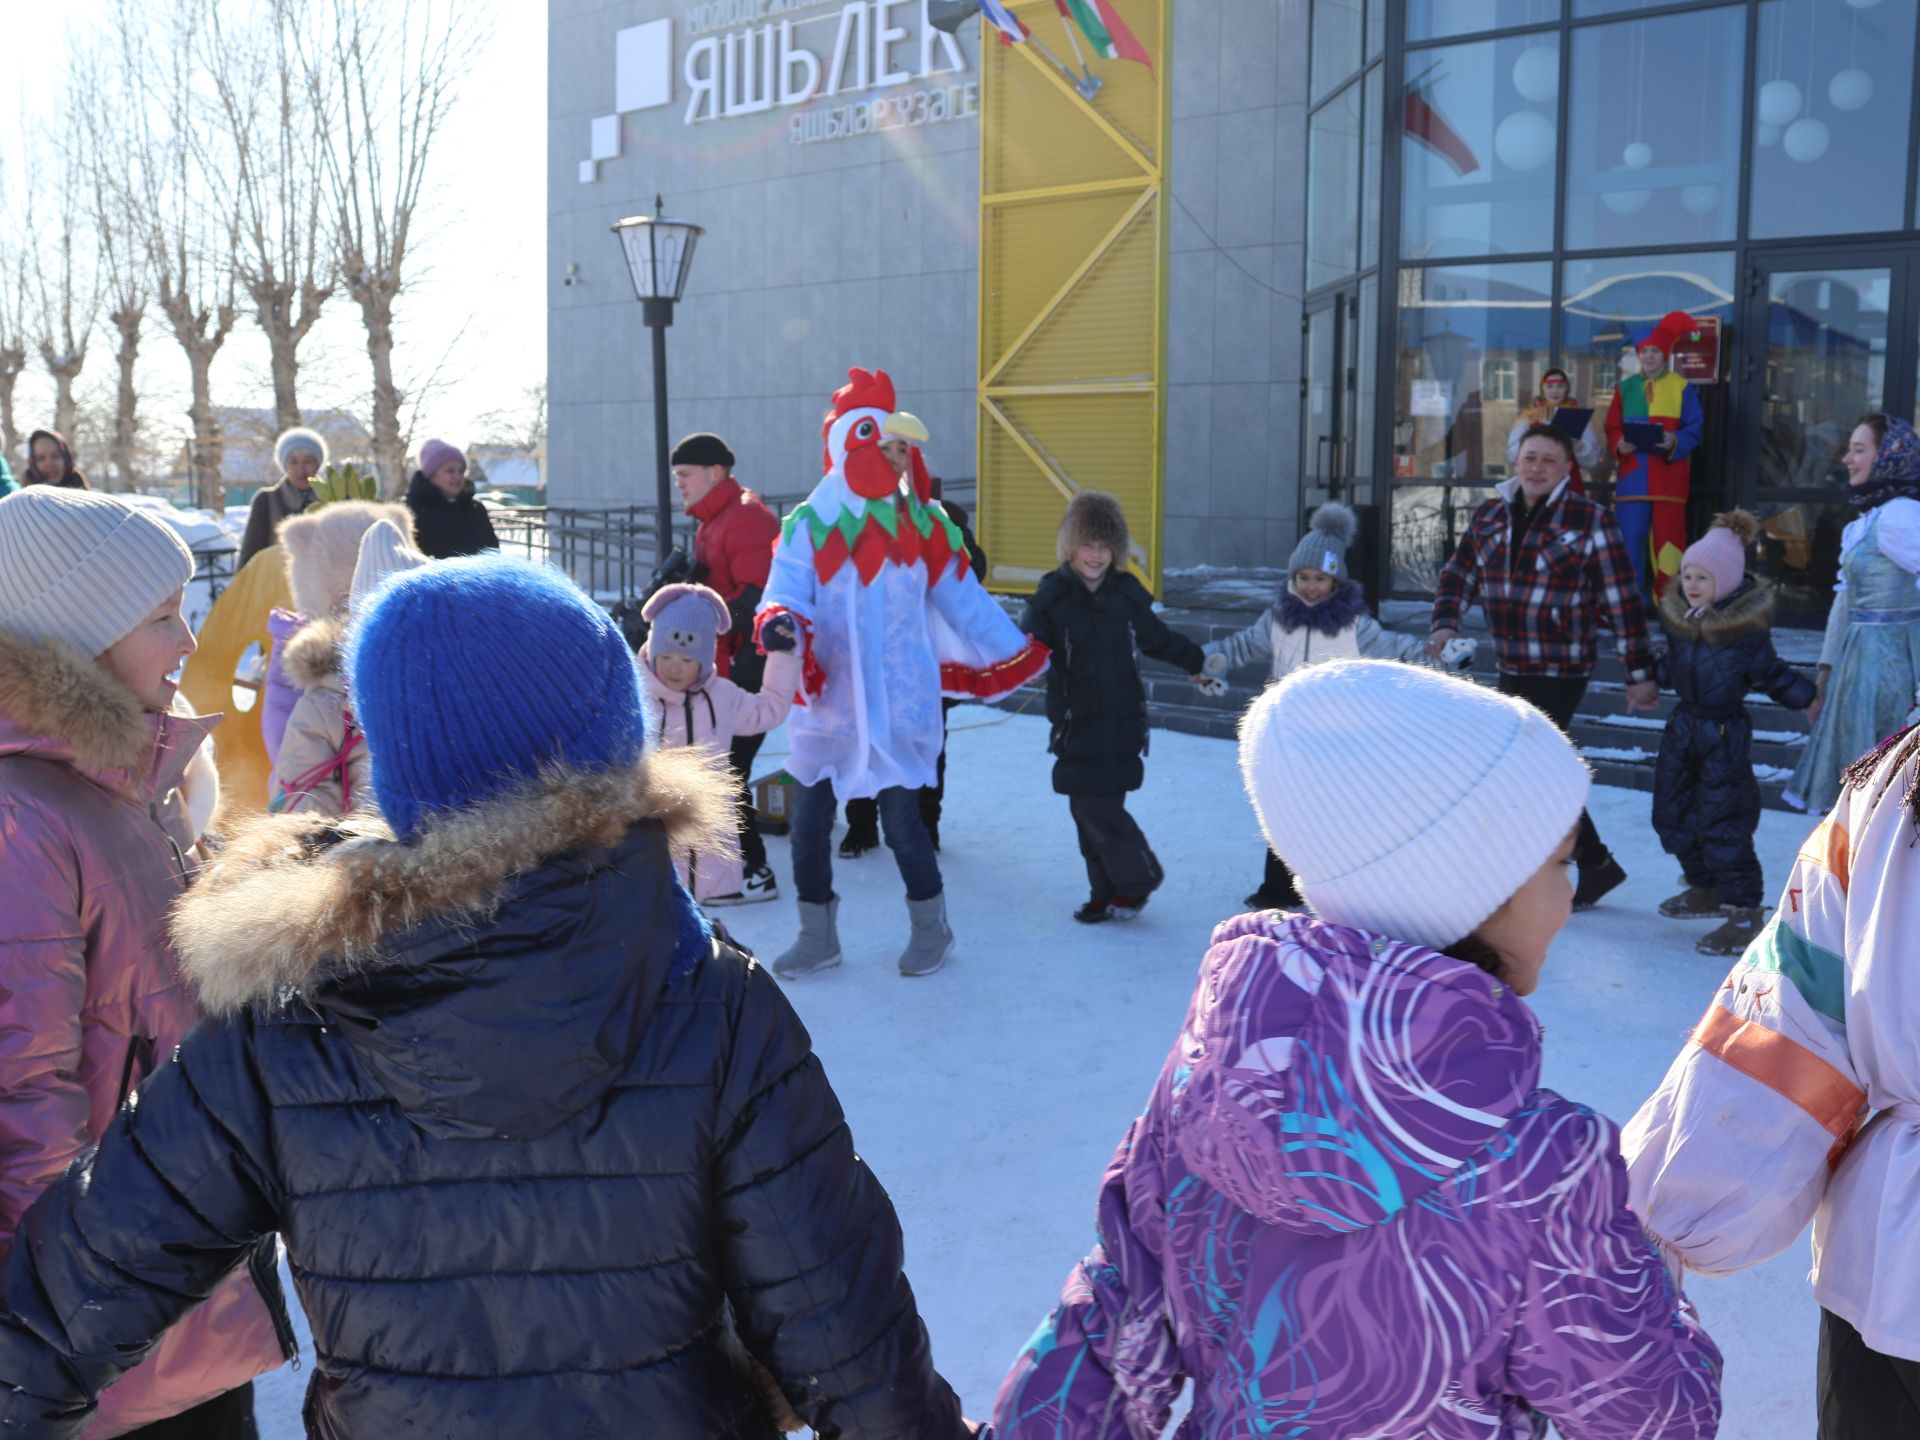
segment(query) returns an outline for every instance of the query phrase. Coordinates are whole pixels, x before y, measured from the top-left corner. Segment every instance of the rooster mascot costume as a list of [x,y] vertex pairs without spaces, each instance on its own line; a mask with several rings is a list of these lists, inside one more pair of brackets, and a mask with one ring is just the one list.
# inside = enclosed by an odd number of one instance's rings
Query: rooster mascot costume
[[[1667,367],[1677,343],[1698,338],[1698,324],[1688,313],[1676,311],[1633,338],[1641,371],[1619,381],[1605,421],[1609,442],[1619,459],[1614,511],[1634,566],[1643,597],[1650,589],[1657,600],[1678,571],[1687,545],[1686,514],[1690,477],[1689,457],[1701,440],[1704,415],[1693,385]],[[1648,453],[1625,449],[1624,424],[1647,421],[1670,434],[1662,452]]]
[[840,964],[830,858],[831,828],[841,800],[877,796],[886,839],[906,884],[912,936],[898,964],[902,975],[927,975],[944,963],[953,945],[938,864],[918,809],[918,790],[933,782],[943,742],[942,697],[998,699],[1046,669],[1048,650],[1021,633],[972,573],[958,528],[931,499],[926,467],[916,446],[903,482],[880,449],[884,431],[897,427],[894,387],[886,372],[855,369],[823,424],[825,477],[784,522],[755,626],[761,649],[801,648],[803,685],[788,722],[792,747],[787,769],[796,783],[791,847],[801,935],[773,968],[787,979]]

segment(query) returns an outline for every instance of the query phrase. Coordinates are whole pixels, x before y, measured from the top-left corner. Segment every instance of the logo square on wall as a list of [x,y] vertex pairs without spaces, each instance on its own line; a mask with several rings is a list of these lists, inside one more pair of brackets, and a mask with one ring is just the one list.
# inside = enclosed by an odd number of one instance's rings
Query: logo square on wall
[[673,48],[672,19],[665,18],[616,31],[615,40],[616,81],[615,88],[615,112],[621,114],[658,107],[671,103],[673,96]]

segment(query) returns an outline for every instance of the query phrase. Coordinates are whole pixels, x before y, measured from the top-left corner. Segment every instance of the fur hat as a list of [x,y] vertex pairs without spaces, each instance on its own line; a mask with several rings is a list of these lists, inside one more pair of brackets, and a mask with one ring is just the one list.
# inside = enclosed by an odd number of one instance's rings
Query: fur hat
[[1682,557],[1682,569],[1691,564],[1706,570],[1714,580],[1716,590],[1713,599],[1715,603],[1728,599],[1739,586],[1745,574],[1748,548],[1758,537],[1761,528],[1756,517],[1741,508],[1715,516],[1711,528],[1685,551]]
[[1303,569],[1316,569],[1331,575],[1338,582],[1345,582],[1349,577],[1345,554],[1357,531],[1357,517],[1352,509],[1337,502],[1327,502],[1313,513],[1309,528],[1293,550],[1288,563],[1288,577]]
[[409,542],[413,535],[412,512],[402,504],[346,501],[319,506],[282,522],[277,535],[285,554],[288,579],[295,610],[312,620],[335,612],[348,605],[363,536],[377,521],[389,521]]
[[1093,490],[1081,490],[1070,500],[1059,529],[1057,540],[1057,560],[1065,564],[1080,545],[1090,543],[1102,544],[1111,551],[1115,568],[1125,568],[1131,552],[1129,529],[1120,501],[1111,494]]
[[315,456],[319,467],[324,468],[329,460],[329,448],[325,439],[317,432],[309,428],[296,426],[286,430],[276,438],[274,451],[276,464],[284,473],[289,455],[298,452],[310,453]]
[[680,655],[699,663],[699,680],[703,684],[713,676],[717,637],[732,627],[731,615],[723,598],[710,587],[700,584],[675,583],[663,587],[646,600],[641,616],[650,626],[644,654],[650,669],[656,657],[665,654]]
[[383,582],[393,575],[408,571],[429,563],[430,558],[412,546],[408,534],[387,518],[380,518],[368,527],[361,539],[348,600],[349,609],[357,613]]
[[1301,893],[1321,917],[1338,924],[1438,949],[1470,935],[1541,867],[1577,822],[1591,784],[1587,767],[1564,734],[1535,706],[1454,677],[1393,661],[1330,661],[1299,669],[1261,693],[1240,723],[1239,758],[1243,779],[1271,847],[1297,876]]

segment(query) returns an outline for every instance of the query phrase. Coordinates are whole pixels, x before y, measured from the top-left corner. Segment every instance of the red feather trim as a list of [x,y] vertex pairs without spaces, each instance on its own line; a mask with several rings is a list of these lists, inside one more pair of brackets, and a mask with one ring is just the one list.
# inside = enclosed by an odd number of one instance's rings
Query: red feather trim
[[941,665],[942,693],[948,697],[993,700],[1005,696],[1045,670],[1051,653],[1048,647],[1029,637],[1026,645],[1012,657],[988,667],[978,669],[950,662]]
[[869,518],[856,538],[852,551],[852,558],[863,585],[870,585],[889,557],[893,539],[877,522]]

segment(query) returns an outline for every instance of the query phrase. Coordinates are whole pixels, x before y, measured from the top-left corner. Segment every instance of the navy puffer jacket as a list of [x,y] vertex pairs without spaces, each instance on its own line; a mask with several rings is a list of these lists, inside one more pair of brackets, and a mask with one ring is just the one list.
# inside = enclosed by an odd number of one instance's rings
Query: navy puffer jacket
[[937,1373],[902,1265],[902,1237],[888,1196],[862,1161],[804,1028],[766,971],[708,933],[674,881],[668,844],[692,844],[726,812],[727,791],[700,759],[672,752],[615,775],[556,777],[541,788],[445,816],[402,845],[374,821],[272,816],[237,839],[183,905],[175,929],[183,964],[213,1014],[110,1127],[99,1148],[31,1209],[4,1276],[12,1313],[0,1319],[0,1423],[41,1437],[77,1434],[96,1394],[264,1234],[280,1231],[318,1351],[305,1413],[318,1437],[771,1437],[776,1430],[747,1359],[761,1363],[819,1436],[962,1437],[958,1400]]
[[1744,702],[1748,693],[1762,693],[1789,709],[1805,709],[1815,694],[1813,682],[1778,657],[1769,634],[1775,598],[1766,583],[1750,579],[1699,618],[1689,618],[1678,582],[1669,585],[1659,611],[1668,646],[1656,661],[1656,679],[1681,700],[1667,722],[1656,762],[1653,816],[1655,828],[1668,851],[1682,856],[1720,847],[1738,850],[1753,835],[1762,800],[1752,768],[1752,720]]

